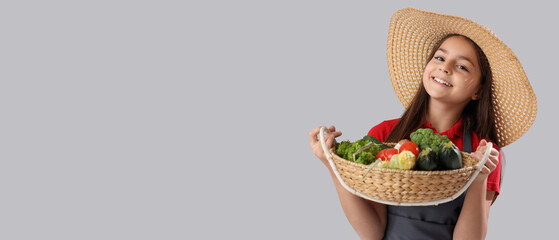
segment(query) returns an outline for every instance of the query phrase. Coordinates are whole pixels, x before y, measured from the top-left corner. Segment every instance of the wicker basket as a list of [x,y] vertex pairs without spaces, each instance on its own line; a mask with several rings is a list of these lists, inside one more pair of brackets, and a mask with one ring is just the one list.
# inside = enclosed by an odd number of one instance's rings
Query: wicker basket
[[470,154],[462,152],[463,168],[454,170],[436,171],[400,170],[395,169],[373,168],[367,173],[371,165],[365,165],[346,160],[338,156],[333,148],[328,150],[324,138],[324,132],[328,130],[324,126],[320,132],[320,139],[327,158],[335,174],[342,185],[349,191],[361,197],[369,200],[391,205],[416,206],[436,205],[450,201],[461,195],[469,186],[487,160],[492,146],[489,142],[486,151],[481,161],[478,161],[470,156]]

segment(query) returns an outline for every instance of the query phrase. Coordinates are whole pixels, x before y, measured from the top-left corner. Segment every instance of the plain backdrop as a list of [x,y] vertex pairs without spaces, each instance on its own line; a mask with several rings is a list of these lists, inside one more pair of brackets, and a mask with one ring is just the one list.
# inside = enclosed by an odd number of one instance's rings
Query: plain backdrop
[[370,128],[384,120],[399,117],[403,109],[390,84],[386,60],[386,44],[389,21],[392,13],[401,8],[410,7],[466,17],[491,28],[516,54],[522,63],[538,99],[538,114],[532,127],[522,138],[503,149],[508,159],[501,195],[491,209],[487,239],[545,239],[556,235],[555,218],[558,212],[556,188],[558,163],[556,138],[559,40],[557,6],[547,1],[383,1],[244,1],[123,1],[56,1],[4,1],[0,6],[0,239],[358,239],[341,209],[329,172],[310,150],[308,132],[317,126],[334,125],[344,133],[340,140],[354,140],[365,135]]

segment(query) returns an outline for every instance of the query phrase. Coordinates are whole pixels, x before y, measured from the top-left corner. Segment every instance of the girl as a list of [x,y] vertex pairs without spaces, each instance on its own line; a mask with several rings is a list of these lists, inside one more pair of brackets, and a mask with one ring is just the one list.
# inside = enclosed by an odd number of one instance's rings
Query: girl
[[[409,139],[409,134],[419,128],[429,128],[442,135],[446,135],[461,151],[472,152],[472,157],[481,159],[488,141],[502,147],[518,139],[531,125],[535,117],[536,107],[535,95],[517,58],[508,47],[486,28],[466,19],[408,8],[397,11],[392,18],[389,31],[388,58],[391,80],[398,96],[406,108],[401,118],[385,121],[372,128],[367,134],[385,142],[397,142],[402,139]],[[350,223],[362,239],[485,239],[490,206],[499,194],[501,157],[498,149],[492,149],[489,158],[481,172],[463,195],[453,201],[435,206],[416,207],[402,206],[389,206],[363,199],[349,192],[339,183],[327,161],[317,137],[320,126],[309,133],[311,146],[315,155],[323,162],[330,171],[343,209]],[[342,134],[331,125],[326,144],[333,147],[335,138]],[[413,59],[419,59],[420,65]]]

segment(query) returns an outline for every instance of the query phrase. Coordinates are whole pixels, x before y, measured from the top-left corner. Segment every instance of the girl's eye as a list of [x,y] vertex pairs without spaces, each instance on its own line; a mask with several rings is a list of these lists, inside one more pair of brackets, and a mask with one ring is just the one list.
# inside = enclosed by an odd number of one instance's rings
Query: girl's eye
[[444,58],[436,56],[436,57],[433,58],[437,60],[440,61],[444,61]]
[[465,66],[461,65],[459,65],[458,68],[463,70],[469,72],[469,71]]

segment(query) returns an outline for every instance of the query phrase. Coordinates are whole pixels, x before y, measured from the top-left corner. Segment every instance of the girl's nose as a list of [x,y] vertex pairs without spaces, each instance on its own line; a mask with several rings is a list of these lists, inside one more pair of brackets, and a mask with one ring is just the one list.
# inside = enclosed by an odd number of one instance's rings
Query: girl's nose
[[448,64],[441,64],[439,68],[439,70],[448,74],[450,73],[449,70],[450,68],[446,65]]

